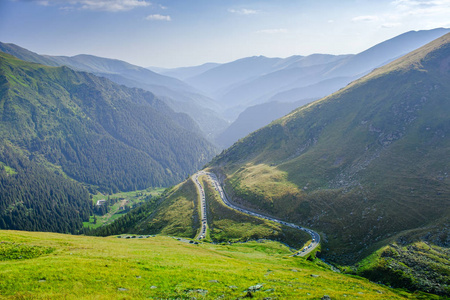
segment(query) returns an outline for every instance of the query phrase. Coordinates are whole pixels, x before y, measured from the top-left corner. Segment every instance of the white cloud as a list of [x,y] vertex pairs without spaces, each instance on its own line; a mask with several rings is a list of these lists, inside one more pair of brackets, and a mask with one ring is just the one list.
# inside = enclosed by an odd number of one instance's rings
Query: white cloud
[[146,18],[146,20],[157,21],[171,21],[171,17],[168,15],[152,14],[154,15],[148,15]]
[[237,9],[239,10],[233,9],[229,9],[227,10],[231,13],[242,15],[251,15],[258,14],[259,12],[259,11],[251,9],[247,9],[243,8],[241,9]]
[[286,33],[288,32],[288,30],[284,28],[281,28],[277,29],[266,29],[257,31],[257,33],[269,34],[273,34]]
[[391,3],[397,10],[399,14],[406,15],[438,15],[447,14],[449,17],[450,9],[450,0],[396,0]]
[[378,21],[380,17],[371,15],[366,15],[364,16],[359,16],[352,18],[352,21],[357,22],[371,22]]
[[62,8],[66,10],[75,9],[89,10],[100,11],[108,11],[112,12],[127,11],[139,7],[144,7],[149,6],[152,4],[146,0],[30,0],[36,2],[40,5],[48,6],[49,5],[63,5]]
[[387,23],[400,23],[398,22],[413,24],[420,24],[422,29],[428,29],[440,27],[449,27],[450,5],[450,0],[395,0],[390,3],[393,8],[390,13],[386,14]]
[[402,23],[385,23],[380,26],[383,28],[391,28],[398,27],[402,25]]

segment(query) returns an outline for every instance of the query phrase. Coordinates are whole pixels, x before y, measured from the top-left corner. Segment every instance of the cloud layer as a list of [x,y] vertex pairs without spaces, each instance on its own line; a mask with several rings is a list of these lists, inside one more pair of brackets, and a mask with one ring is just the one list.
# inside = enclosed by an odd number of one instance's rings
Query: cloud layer
[[74,9],[90,10],[99,11],[107,11],[114,12],[127,11],[139,7],[143,7],[150,6],[151,3],[145,0],[30,0],[38,3],[38,4],[47,6],[54,5],[63,5],[63,8],[67,10]]

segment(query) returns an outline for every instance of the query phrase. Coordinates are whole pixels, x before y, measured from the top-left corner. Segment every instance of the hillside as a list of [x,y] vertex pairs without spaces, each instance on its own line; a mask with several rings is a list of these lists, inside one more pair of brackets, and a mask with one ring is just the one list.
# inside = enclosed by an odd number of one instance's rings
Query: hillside
[[[291,103],[283,103],[274,101],[252,106],[246,108],[230,126],[216,137],[216,143],[220,146],[225,149],[229,147],[238,140],[258,129],[269,124],[273,121],[287,114],[305,103],[303,101]],[[313,99],[308,99],[308,103]]]
[[228,192],[236,201],[324,232],[323,254],[327,259],[342,263],[354,263],[377,248],[388,243],[408,230],[427,228],[416,239],[430,239],[438,245],[448,247],[448,221],[450,214],[450,179],[448,175],[450,171],[450,125],[448,115],[450,108],[450,35],[449,34],[373,72],[336,93],[299,109],[242,139],[215,159],[210,165],[223,174]]
[[0,143],[0,229],[7,229],[25,230],[34,231],[47,231],[78,234],[82,232],[82,221],[87,221],[92,213],[92,204],[88,192],[80,185],[60,175],[59,169],[50,170],[36,162],[29,159],[22,151],[1,138]]
[[[199,195],[191,178],[165,191],[161,196],[149,199],[146,203],[110,224],[97,229],[92,234],[99,236],[105,236],[130,233],[141,234],[160,234],[188,238],[194,238],[200,230],[200,206]],[[207,200],[208,236],[207,240],[215,243],[232,242],[241,242],[250,240],[267,239],[281,241],[294,248],[301,248],[310,236],[300,231],[272,222],[246,215],[225,206],[208,181],[202,179],[202,183],[205,187]]]
[[7,140],[14,145],[26,151],[31,160],[60,167],[62,173],[75,180],[104,191],[132,190],[145,188],[151,186],[168,186],[178,182],[205,164],[214,154],[215,148],[200,135],[197,125],[187,115],[173,112],[166,104],[149,92],[120,86],[106,79],[82,72],[76,72],[66,67],[51,67],[25,62],[0,52],[0,138]]
[[28,50],[13,44],[0,43],[0,51],[14,56],[25,61],[38,63],[50,66],[67,66],[77,71],[89,72],[98,76],[107,78],[115,83],[134,88],[140,88],[151,92],[163,100],[175,111],[187,113],[200,127],[206,135],[212,135],[226,127],[227,123],[220,117],[217,112],[220,108],[214,101],[180,80],[158,74],[142,67],[136,66],[120,60],[104,58],[90,55],[78,55],[70,57],[64,56],[58,56],[40,55]]
[[200,244],[196,245],[163,236],[130,239],[111,237],[103,238],[44,233],[36,233],[9,231],[0,231],[0,293],[2,297],[14,299],[28,298],[39,299],[57,298],[74,299],[146,299],[150,298],[161,299],[234,299],[244,297],[251,297],[255,299],[298,299],[302,298],[319,299],[327,295],[332,299],[351,298],[378,299],[382,298],[389,299],[438,299],[432,295],[412,294],[372,283],[358,277],[335,273],[319,260],[312,262],[296,257],[291,257],[289,249],[282,244],[266,241],[243,243],[227,245]]

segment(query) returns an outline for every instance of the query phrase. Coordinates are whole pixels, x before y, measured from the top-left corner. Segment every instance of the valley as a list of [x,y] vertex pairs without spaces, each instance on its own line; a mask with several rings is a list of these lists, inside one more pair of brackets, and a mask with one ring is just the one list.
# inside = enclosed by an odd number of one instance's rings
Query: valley
[[[247,299],[445,299],[450,296],[450,117],[450,28],[404,32],[355,54],[327,54],[291,55],[284,58],[255,55],[224,62],[177,68],[142,67],[121,60],[86,54],[69,56],[37,54],[13,43],[0,43],[0,279],[0,297],[7,299]],[[57,2],[17,1],[22,5],[36,5],[69,13],[85,13],[90,2],[70,2],[78,8],[64,10]],[[117,1],[114,9],[124,9],[125,3],[164,11],[170,8],[145,1]],[[238,17],[259,17],[259,10],[221,9]],[[141,19],[175,24],[180,19],[153,13]],[[288,34],[288,31],[267,29],[254,34]]]

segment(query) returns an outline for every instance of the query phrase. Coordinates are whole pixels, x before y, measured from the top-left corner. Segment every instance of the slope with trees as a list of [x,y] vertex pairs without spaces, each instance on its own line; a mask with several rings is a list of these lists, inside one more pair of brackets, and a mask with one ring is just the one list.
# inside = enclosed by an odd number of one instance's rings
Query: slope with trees
[[200,135],[197,125],[187,115],[173,112],[167,105],[152,94],[138,89],[132,89],[117,85],[110,81],[87,73],[76,72],[66,67],[50,67],[24,62],[5,54],[1,54],[1,82],[0,131],[1,137],[28,151],[33,155],[60,167],[64,173],[76,180],[107,191],[142,189],[151,186],[167,186],[181,180],[205,164],[214,154],[215,148]]

